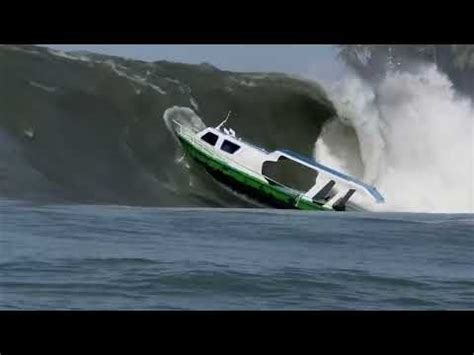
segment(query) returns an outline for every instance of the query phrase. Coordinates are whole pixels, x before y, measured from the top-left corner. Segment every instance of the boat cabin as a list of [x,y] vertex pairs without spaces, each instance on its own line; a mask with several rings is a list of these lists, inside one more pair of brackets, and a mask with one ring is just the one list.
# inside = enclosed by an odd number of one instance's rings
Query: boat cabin
[[225,158],[240,168],[258,175],[266,179],[268,183],[280,185],[295,190],[303,192],[301,196],[314,202],[338,210],[344,210],[349,199],[357,192],[367,195],[377,203],[384,202],[383,198],[375,188],[347,175],[319,163],[312,159],[287,150],[278,150],[270,152],[237,138],[233,130],[219,127],[209,127],[196,134],[196,138],[209,150]]

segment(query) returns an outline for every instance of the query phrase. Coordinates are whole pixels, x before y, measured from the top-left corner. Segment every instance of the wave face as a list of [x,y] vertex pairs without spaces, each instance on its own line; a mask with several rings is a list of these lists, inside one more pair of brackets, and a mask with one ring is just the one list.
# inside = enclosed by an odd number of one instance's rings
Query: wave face
[[218,124],[230,109],[233,113],[230,123],[237,133],[270,149],[285,147],[304,154],[310,154],[324,123],[335,116],[335,109],[318,84],[278,74],[233,73],[219,70],[207,64],[191,65],[161,61],[151,63],[89,53],[65,53],[34,46],[0,46],[0,157],[0,196],[13,199],[22,198],[42,201],[119,204],[157,206],[199,206],[246,207],[254,205],[250,201],[217,184],[204,173],[181,159],[182,151],[167,127],[167,117],[171,115],[178,116],[192,124],[201,121],[207,126]]
[[474,212],[474,113],[473,102],[469,97],[459,94],[449,77],[440,71],[437,66],[426,61],[405,61],[404,66],[400,68],[381,66],[379,57],[376,75],[368,75],[369,69],[363,71],[357,67],[340,82],[327,89],[338,111],[338,115],[325,126],[315,145],[315,155],[318,159],[362,178],[377,187],[386,198],[387,203],[379,208],[394,211],[433,212]]
[[[169,126],[170,118],[197,128],[218,124],[230,109],[233,114],[229,122],[239,135],[268,149],[288,148],[305,155],[314,154],[318,160],[359,177],[376,186],[385,196],[387,202],[375,210],[443,212],[474,212],[473,86],[469,78],[474,78],[474,51],[472,46],[431,47],[427,46],[354,46],[342,48],[341,55],[350,71],[340,83],[324,89],[316,83],[274,73],[236,73],[220,70],[208,64],[192,65],[160,61],[151,63],[89,53],[65,53],[34,46],[0,46],[0,193],[2,197],[43,201],[179,207],[256,207],[255,203],[210,179],[205,172],[186,160]],[[366,201],[355,201],[373,209]]]

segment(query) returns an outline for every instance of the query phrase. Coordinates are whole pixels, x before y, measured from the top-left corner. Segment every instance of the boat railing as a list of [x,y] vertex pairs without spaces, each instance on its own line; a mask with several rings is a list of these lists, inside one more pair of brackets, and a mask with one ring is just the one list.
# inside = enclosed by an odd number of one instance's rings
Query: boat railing
[[183,133],[184,131],[186,134],[188,130],[194,134],[199,133],[199,130],[198,130],[194,128],[189,126],[185,126],[177,121],[176,120],[172,120],[172,121],[179,129],[179,133]]

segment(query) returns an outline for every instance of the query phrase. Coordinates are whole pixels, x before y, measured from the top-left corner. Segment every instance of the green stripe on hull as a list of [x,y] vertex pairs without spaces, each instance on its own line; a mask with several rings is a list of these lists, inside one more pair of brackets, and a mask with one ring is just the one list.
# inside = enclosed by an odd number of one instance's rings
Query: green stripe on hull
[[184,138],[179,137],[185,151],[188,154],[196,161],[201,164],[213,175],[217,178],[216,175],[226,180],[248,192],[251,192],[252,197],[264,197],[267,202],[281,208],[289,208],[305,210],[316,210],[327,211],[327,209],[318,204],[309,203],[300,199],[296,205],[299,192],[290,189],[283,186],[273,185],[262,181],[246,173],[234,168],[223,161],[215,158],[203,151],[198,149]]

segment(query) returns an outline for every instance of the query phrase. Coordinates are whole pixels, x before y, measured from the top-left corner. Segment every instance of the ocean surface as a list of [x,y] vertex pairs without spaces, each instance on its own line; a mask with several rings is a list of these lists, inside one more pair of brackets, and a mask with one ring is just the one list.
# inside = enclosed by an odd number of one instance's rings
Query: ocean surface
[[168,208],[148,208],[95,205],[40,204],[15,200],[0,200],[0,310],[47,310],[130,310],[300,310],[435,310],[474,309],[474,218],[472,214],[357,213],[312,212],[258,209]]

